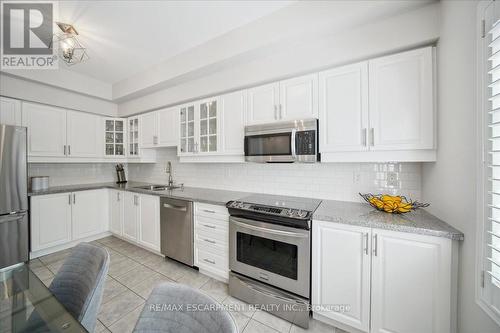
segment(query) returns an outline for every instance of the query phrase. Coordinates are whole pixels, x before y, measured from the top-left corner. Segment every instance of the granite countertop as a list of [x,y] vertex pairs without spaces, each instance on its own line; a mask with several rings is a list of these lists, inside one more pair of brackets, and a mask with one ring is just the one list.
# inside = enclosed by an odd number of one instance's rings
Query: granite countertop
[[313,219],[336,223],[349,224],[349,225],[370,227],[395,231],[406,232],[425,235],[449,238],[453,240],[464,240],[463,233],[434,216],[423,209],[418,209],[415,211],[403,214],[391,214],[379,211],[365,203],[346,202],[329,200],[323,200],[318,208],[313,215]]
[[110,189],[123,190],[132,192],[180,199],[225,206],[226,203],[231,200],[236,200],[249,195],[252,193],[224,190],[190,187],[184,187],[166,191],[155,191],[144,189],[140,189],[135,187],[147,185],[154,185],[150,183],[130,181],[124,184],[119,184],[111,182],[107,183],[98,183],[58,186],[51,187],[46,190],[31,192],[28,193],[29,196],[34,196],[69,192],[73,192],[97,189],[102,189],[106,188]]
[[[313,215],[313,219],[337,223],[369,227],[403,232],[449,238],[455,240],[463,240],[463,233],[422,209],[403,214],[390,214],[378,211],[365,203],[348,202],[329,200],[318,200],[320,203]],[[51,187],[46,190],[27,193],[31,196],[80,191],[106,188],[180,199],[225,206],[229,200],[240,200],[250,195],[255,196],[260,194],[254,193],[191,187],[185,187],[167,191],[155,191],[135,188],[138,186],[153,185],[149,183],[130,181],[124,184],[104,183],[83,184]]]

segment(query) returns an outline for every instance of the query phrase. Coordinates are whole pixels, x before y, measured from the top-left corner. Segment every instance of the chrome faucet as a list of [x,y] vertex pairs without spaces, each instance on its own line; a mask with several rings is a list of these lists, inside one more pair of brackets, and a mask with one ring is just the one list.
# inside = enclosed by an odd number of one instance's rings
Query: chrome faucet
[[172,175],[172,166],[170,161],[167,162],[166,173],[170,174],[169,175],[168,180],[168,187],[173,187],[174,185],[174,183]]

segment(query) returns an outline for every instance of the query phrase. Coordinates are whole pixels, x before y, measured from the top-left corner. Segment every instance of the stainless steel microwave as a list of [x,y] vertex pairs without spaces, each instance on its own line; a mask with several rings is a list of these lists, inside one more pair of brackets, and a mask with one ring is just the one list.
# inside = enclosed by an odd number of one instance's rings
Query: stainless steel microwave
[[318,119],[306,119],[302,120],[298,120],[258,125],[245,126],[245,140],[244,144],[245,156],[245,160],[250,162],[269,163],[289,163],[293,162],[312,163],[319,161],[318,146]]

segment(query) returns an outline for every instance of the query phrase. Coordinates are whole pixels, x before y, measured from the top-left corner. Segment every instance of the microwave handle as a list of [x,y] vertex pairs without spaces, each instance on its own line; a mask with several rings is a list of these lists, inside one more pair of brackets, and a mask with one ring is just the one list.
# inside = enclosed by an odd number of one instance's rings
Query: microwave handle
[[296,139],[297,131],[294,127],[291,132],[291,154],[293,159],[296,160]]

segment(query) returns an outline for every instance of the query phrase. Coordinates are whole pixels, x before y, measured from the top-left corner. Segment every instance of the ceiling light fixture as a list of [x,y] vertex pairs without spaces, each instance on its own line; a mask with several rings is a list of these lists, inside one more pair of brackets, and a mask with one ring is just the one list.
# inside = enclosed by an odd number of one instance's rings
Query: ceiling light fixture
[[78,33],[74,26],[66,23],[56,22],[57,25],[62,32],[54,35],[54,40],[59,43],[59,48],[60,58],[65,61],[66,64],[70,66],[79,63],[83,62],[89,59],[86,49],[80,42],[77,38]]

